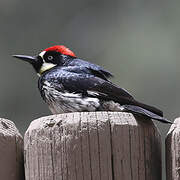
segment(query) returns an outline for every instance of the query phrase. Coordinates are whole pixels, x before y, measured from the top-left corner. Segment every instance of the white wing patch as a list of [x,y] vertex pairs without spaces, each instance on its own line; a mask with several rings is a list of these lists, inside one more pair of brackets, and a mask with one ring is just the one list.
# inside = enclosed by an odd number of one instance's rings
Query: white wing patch
[[66,93],[61,93],[62,96],[69,98],[80,98],[82,96],[79,94],[72,93],[64,92]]
[[90,91],[88,89],[87,93],[90,95],[97,96],[100,94],[94,91]]

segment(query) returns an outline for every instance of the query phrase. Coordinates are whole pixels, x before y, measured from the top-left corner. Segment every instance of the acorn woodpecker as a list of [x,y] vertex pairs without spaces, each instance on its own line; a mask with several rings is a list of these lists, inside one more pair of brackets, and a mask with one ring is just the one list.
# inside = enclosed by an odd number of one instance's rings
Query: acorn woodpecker
[[124,89],[114,84],[108,80],[112,75],[110,72],[101,67],[97,65],[81,59],[77,58],[75,54],[70,50],[66,47],[62,45],[57,45],[48,48],[42,51],[39,55],[35,56],[17,55],[12,56],[30,63],[34,68],[36,72],[39,76],[38,87],[41,95],[44,100],[48,105],[50,110],[54,114],[73,112],[94,111],[120,111],[129,112],[147,117],[166,123],[172,123],[164,118],[162,111],[152,106],[147,105],[143,103],[136,101],[130,93]]

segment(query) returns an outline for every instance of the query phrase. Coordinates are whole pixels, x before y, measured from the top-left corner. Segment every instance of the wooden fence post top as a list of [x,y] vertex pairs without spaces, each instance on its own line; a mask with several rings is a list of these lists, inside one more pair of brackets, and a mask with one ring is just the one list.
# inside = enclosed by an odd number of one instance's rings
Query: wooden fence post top
[[15,125],[12,121],[6,119],[0,118],[0,179],[5,180],[24,180],[24,172],[23,151],[23,139],[21,135]]
[[55,125],[59,126],[62,125],[79,123],[80,120],[86,119],[88,118],[90,124],[95,122],[97,119],[101,122],[105,122],[109,121],[112,125],[115,124],[135,126],[141,125],[146,126],[152,125],[154,126],[152,121],[149,119],[150,120],[145,119],[145,120],[141,117],[135,118],[133,114],[125,112],[104,112],[98,111],[100,112],[82,112],[68,113],[62,114],[52,115],[41,117],[32,121],[26,132],[30,132],[34,130],[35,129],[41,129],[45,128],[52,127]]
[[180,180],[180,160],[179,162],[180,156],[180,117],[178,118],[176,118],[174,122],[171,126],[167,134],[166,141],[166,179],[169,180]]
[[180,117],[178,118],[176,118],[170,128],[167,134],[167,136],[169,136],[173,133],[177,133],[180,132]]
[[18,136],[22,138],[22,137],[15,125],[12,121],[8,120],[9,119],[0,118],[0,134],[7,136],[14,136],[14,135]]
[[36,180],[40,179],[47,180],[55,179],[62,180],[84,180],[117,180],[121,179],[126,180],[161,180],[161,142],[159,133],[156,127],[151,120],[141,117],[136,117],[130,113],[122,112],[77,112],[75,113],[71,113],[47,116],[32,121],[25,134],[24,140],[25,158],[25,168],[26,180]]

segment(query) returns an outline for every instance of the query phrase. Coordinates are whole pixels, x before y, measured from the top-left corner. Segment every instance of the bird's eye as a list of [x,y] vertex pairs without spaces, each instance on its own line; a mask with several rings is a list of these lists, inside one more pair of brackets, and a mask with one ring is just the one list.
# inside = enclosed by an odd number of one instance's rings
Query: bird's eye
[[53,58],[53,56],[48,56],[48,60],[52,60]]

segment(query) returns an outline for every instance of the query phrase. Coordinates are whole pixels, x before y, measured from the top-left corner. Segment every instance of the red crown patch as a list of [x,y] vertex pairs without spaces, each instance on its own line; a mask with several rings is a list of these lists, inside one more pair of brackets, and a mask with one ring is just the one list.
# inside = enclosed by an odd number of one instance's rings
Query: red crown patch
[[70,56],[75,57],[77,56],[73,53],[75,52],[73,52],[69,49],[66,47],[62,45],[55,45],[57,46],[53,46],[46,49],[43,51],[55,51],[65,55],[69,55]]

